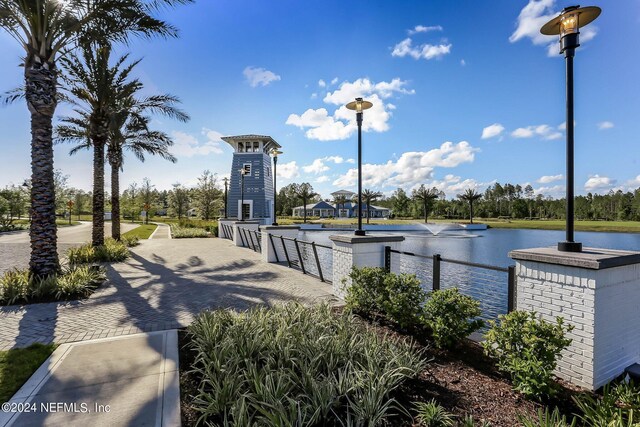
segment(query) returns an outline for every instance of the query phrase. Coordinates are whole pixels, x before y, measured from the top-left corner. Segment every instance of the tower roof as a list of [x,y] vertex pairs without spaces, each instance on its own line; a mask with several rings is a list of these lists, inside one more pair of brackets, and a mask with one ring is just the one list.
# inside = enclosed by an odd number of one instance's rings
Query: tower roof
[[280,144],[279,144],[270,136],[264,135],[250,134],[246,134],[248,135],[226,136],[222,137],[221,139],[226,142],[232,144],[237,142],[252,141],[259,140],[265,143],[269,143],[273,144],[277,148],[281,148]]

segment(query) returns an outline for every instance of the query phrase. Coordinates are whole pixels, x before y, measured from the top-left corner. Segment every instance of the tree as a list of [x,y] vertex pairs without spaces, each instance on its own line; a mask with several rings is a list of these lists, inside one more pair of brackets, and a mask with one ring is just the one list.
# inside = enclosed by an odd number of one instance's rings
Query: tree
[[378,198],[382,196],[382,193],[373,191],[368,189],[364,189],[362,192],[362,197],[367,207],[367,224],[369,224],[371,208],[371,202],[375,201]]
[[470,223],[473,224],[473,204],[482,197],[482,193],[478,193],[473,189],[468,189],[462,194],[458,194],[457,198],[468,203],[470,208]]
[[409,199],[405,192],[402,188],[398,188],[392,195],[391,199],[393,200],[393,207],[394,215],[399,217],[403,216],[407,216],[408,212],[409,203]]
[[219,198],[220,199],[221,192],[217,187],[217,174],[213,174],[209,170],[205,170],[199,178],[195,193],[196,197],[196,204],[202,219],[208,220],[216,216],[217,207],[221,206]]
[[334,204],[335,204],[338,211],[336,217],[340,217],[340,208],[344,209],[345,204],[348,202],[348,198],[344,195],[338,195],[334,197]]
[[129,186],[123,193],[122,197],[122,201],[126,211],[128,212],[132,222],[136,219],[136,212],[139,212],[140,206],[139,199],[140,191],[136,182],[132,182]]
[[298,198],[302,199],[303,205],[303,222],[306,223],[307,219],[307,211],[306,207],[309,200],[313,198],[318,196],[318,193],[314,192],[313,187],[308,183],[302,183],[295,188],[295,193]]
[[143,205],[142,207],[145,211],[145,224],[148,224],[149,219],[151,215],[156,198],[157,193],[154,186],[151,182],[149,178],[145,177],[143,180],[142,185],[140,189],[140,198]]
[[440,193],[438,189],[434,187],[430,189],[426,188],[422,183],[419,188],[413,190],[412,194],[412,198],[415,200],[421,201],[423,204],[424,219],[426,224],[428,221],[428,214],[431,207],[432,202],[440,197]]
[[190,200],[189,195],[189,190],[179,183],[174,183],[172,189],[169,194],[169,199],[170,207],[172,211],[173,215],[177,216],[179,220],[184,216],[186,216],[189,209]]
[[132,34],[174,36],[178,33],[173,27],[151,16],[150,12],[161,6],[188,2],[192,0],[157,0],[148,2],[141,0],[70,0],[63,1],[51,0],[30,1],[0,0],[0,26],[25,49],[23,62],[25,81],[24,87],[8,96],[7,102],[25,98],[31,115],[31,154],[32,160],[31,185],[31,220],[30,230],[31,252],[29,267],[32,275],[42,277],[56,273],[59,269],[55,215],[55,196],[53,182],[53,133],[52,121],[59,97],[57,91],[58,81],[57,60],[81,39],[108,39],[125,40]]

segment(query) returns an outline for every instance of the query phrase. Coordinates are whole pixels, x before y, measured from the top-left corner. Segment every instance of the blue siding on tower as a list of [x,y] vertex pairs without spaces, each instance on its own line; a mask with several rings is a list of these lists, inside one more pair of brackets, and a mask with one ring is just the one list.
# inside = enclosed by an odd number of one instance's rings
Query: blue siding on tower
[[273,200],[273,180],[271,162],[270,156],[265,153],[239,153],[235,152],[233,156],[228,197],[228,215],[232,218],[240,218],[238,210],[238,202],[241,197],[241,182],[240,171],[246,163],[251,164],[251,175],[245,175],[244,182],[244,201],[253,200],[253,219],[270,218]]

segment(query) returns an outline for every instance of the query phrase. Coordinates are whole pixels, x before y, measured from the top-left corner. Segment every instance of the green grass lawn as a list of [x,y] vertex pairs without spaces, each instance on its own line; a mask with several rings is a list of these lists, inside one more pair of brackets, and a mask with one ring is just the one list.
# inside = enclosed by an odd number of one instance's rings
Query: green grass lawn
[[[70,224],[68,219],[56,219],[56,223],[58,227],[72,226],[81,224],[79,222],[72,219],[71,223]],[[25,219],[14,220],[14,224],[27,225],[29,224],[29,220]]]
[[44,345],[36,343],[26,348],[20,349],[14,349],[7,351],[0,351],[0,402],[4,403],[10,399],[37,369],[50,355],[57,346],[54,344]]
[[123,237],[136,237],[140,239],[148,239],[158,226],[155,224],[142,224],[136,228],[129,231],[123,234]]

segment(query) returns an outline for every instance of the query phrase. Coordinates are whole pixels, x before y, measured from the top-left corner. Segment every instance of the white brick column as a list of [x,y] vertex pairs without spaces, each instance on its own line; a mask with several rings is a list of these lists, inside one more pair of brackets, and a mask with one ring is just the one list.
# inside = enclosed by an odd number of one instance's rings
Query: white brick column
[[249,229],[250,230],[259,230],[260,221],[235,221],[232,223],[233,231],[233,241],[236,246],[241,247],[244,245],[242,243],[245,238],[244,234],[241,236],[239,228]]
[[290,226],[260,226],[261,236],[262,257],[264,261],[272,263],[279,261],[285,261],[286,259],[282,246],[282,242],[279,238],[280,236],[293,239],[297,237],[301,226]]
[[[237,221],[236,219],[220,218],[218,221],[218,237],[220,238],[233,239],[233,232],[231,228],[231,230],[227,230],[227,226],[232,228],[233,223]],[[225,227],[222,226],[224,225]]]
[[401,242],[405,240],[403,236],[388,236],[372,235],[366,236],[344,235],[329,236],[333,243],[333,291],[334,295],[342,299],[346,296],[346,291],[351,285],[351,280],[349,275],[353,267],[376,267],[385,268],[384,257],[385,246],[389,246],[393,249],[398,250],[400,249]]
[[544,320],[553,321],[557,315],[563,317],[566,323],[575,327],[568,337],[572,339],[571,345],[563,353],[556,372],[558,376],[576,385],[594,390],[602,386],[624,372],[626,368],[640,361],[640,253],[634,252],[587,248],[581,253],[558,252],[554,247],[512,251],[509,256],[516,260],[517,289],[516,309],[537,312]]

